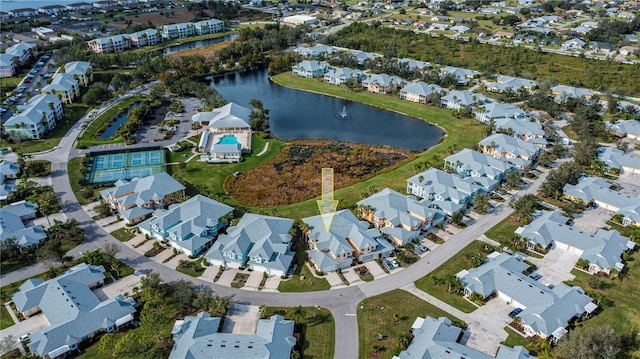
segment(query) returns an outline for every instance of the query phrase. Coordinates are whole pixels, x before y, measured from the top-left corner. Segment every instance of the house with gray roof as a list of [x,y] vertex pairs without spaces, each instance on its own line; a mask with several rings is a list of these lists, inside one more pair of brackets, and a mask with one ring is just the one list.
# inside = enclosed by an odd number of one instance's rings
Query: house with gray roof
[[538,335],[542,338],[550,338],[560,328],[567,328],[572,319],[586,316],[594,312],[598,306],[587,296],[582,288],[576,286],[570,287],[563,283],[559,284],[552,289],[532,279],[523,273],[529,266],[518,258],[505,253],[492,252],[488,257],[486,262],[478,267],[462,271],[456,274],[457,278],[463,283],[465,297],[478,292],[484,299],[494,295],[501,301],[505,302],[510,306],[523,309],[518,315],[526,336]]
[[293,337],[294,321],[286,320],[281,316],[275,315],[267,319],[258,320],[255,334],[246,334],[224,333],[219,332],[222,319],[218,317],[212,317],[206,312],[201,312],[194,316],[189,316],[175,322],[172,332],[174,344],[168,359],[187,359],[236,358],[240,359],[251,358],[289,358],[297,340]]
[[591,98],[594,94],[594,92],[588,89],[561,85],[557,85],[552,87],[551,88],[551,92],[554,97],[554,101],[559,103],[563,103],[569,98],[582,98],[587,99]]
[[336,85],[341,85],[346,83],[351,80],[359,83],[366,75],[361,71],[357,69],[353,69],[346,67],[333,67],[324,74],[324,82]]
[[69,104],[73,102],[75,98],[80,95],[79,88],[79,83],[73,75],[65,73],[58,73],[53,76],[51,83],[45,86],[41,89],[41,93],[46,94],[52,94],[56,95],[60,98],[63,103]]
[[392,92],[403,87],[405,82],[403,79],[397,76],[392,76],[385,74],[371,74],[366,77],[362,79],[362,87],[363,89],[373,93],[383,94],[387,94]]
[[169,205],[182,199],[185,195],[185,187],[166,172],[160,172],[153,175],[141,178],[134,178],[129,181],[123,180],[119,180],[115,182],[115,187],[100,191],[101,196],[112,208],[116,210],[128,224],[136,224],[150,217],[156,209],[166,208]]
[[456,174],[452,174],[433,168],[427,170],[413,176],[407,180],[407,193],[431,201],[433,206],[435,206],[449,216],[456,212],[465,209],[468,204],[472,203],[474,197],[477,192],[482,190],[482,187],[470,182],[466,181]]
[[291,251],[292,239],[290,233],[294,220],[246,213],[236,225],[228,228],[225,234],[221,234],[205,256],[212,265],[225,267],[238,268],[247,266],[253,270],[265,272],[269,275],[285,275],[291,266],[295,253]]
[[80,86],[88,86],[93,80],[93,72],[91,64],[89,62],[81,61],[73,61],[65,64],[63,68],[65,73],[73,76],[78,82]]
[[329,68],[329,64],[323,61],[319,62],[315,60],[304,60],[297,64],[292,67],[292,72],[294,75],[309,78],[313,78],[322,77],[327,72]]
[[600,229],[594,234],[576,229],[566,224],[569,219],[553,212],[547,212],[524,226],[517,229],[514,233],[528,241],[527,246],[531,248],[540,247],[544,249],[553,246],[558,249],[563,250],[578,256],[589,263],[588,271],[592,274],[603,272],[608,275],[613,269],[620,271],[624,268],[621,257],[624,252],[632,250],[635,246],[634,242],[623,236],[617,230],[606,230]]
[[363,65],[365,61],[370,60],[374,60],[378,58],[382,58],[384,56],[374,53],[357,50],[349,49],[348,52],[355,57],[355,58],[359,65]]
[[428,97],[434,95],[439,96],[444,93],[444,89],[436,84],[427,84],[421,81],[416,82],[412,82],[403,87],[400,92],[400,98],[408,101],[426,104]]
[[479,186],[487,193],[496,189],[509,171],[516,170],[514,166],[508,163],[503,158],[494,158],[493,156],[468,149],[464,149],[452,155],[445,158],[445,169],[449,169],[453,171],[466,181],[470,182]]
[[519,120],[528,119],[524,110],[515,105],[497,102],[493,102],[480,106],[474,107],[474,112],[476,119],[483,123],[488,124],[490,120],[496,121],[506,119],[517,119]]
[[[418,317],[414,322],[411,329],[412,330],[413,338],[408,348],[392,358],[395,359],[458,359],[462,358],[467,359],[493,359],[494,357],[471,348],[459,343],[459,340],[463,335],[464,330],[453,325],[450,319],[443,317],[437,319],[428,316],[424,318]],[[496,359],[535,359],[525,348],[518,346],[511,348],[500,344]]]
[[579,202],[584,205],[588,205],[594,203],[603,208],[611,211],[616,212],[623,208],[631,206],[640,202],[640,196],[633,197],[615,190],[611,188],[611,184],[602,178],[596,177],[581,177],[576,185],[572,185],[568,183],[563,187],[564,196],[570,200]]
[[441,211],[435,208],[431,207],[431,203],[427,199],[417,200],[414,196],[401,194],[388,188],[386,188],[358,202],[357,203],[361,218],[365,219],[375,227],[379,229],[386,237],[399,246],[409,243],[415,238],[418,238],[421,233],[438,224],[444,222],[445,218],[445,214]]
[[454,76],[457,80],[457,84],[461,86],[465,86],[469,84],[471,80],[479,75],[480,73],[474,70],[459,68],[450,66],[446,66],[440,69],[441,78],[445,76],[450,75]]
[[331,54],[339,52],[340,50],[332,46],[328,45],[320,44],[316,44],[316,45],[309,47],[300,46],[293,50],[294,52],[299,54],[303,56],[312,57],[318,57],[327,54]]
[[243,153],[247,153],[251,152],[252,129],[249,123],[250,121],[251,109],[244,107],[232,102],[221,107],[217,108],[212,111],[200,112],[192,116],[192,122],[195,122],[207,125],[207,130],[203,131],[200,138],[198,146],[198,151],[207,153],[201,157],[201,161],[212,162],[239,162]]
[[10,161],[6,160],[2,160],[0,163],[0,202],[7,201],[9,194],[15,190],[15,180],[18,176],[20,172],[20,166]]
[[579,38],[575,38],[567,41],[562,44],[562,49],[566,51],[569,50],[581,50],[585,48],[586,42]]
[[606,167],[610,170],[615,169],[619,171],[619,173],[640,173],[640,157],[628,154],[614,147],[603,146],[598,151],[598,159],[604,162]]
[[39,247],[48,237],[44,229],[41,225],[27,225],[26,221],[36,218],[36,214],[38,209],[38,204],[27,201],[21,201],[10,204],[4,207],[0,208],[0,241],[4,241],[10,238],[14,238],[19,246],[24,249],[31,247]]
[[[636,141],[640,141],[640,122],[636,120],[626,120],[622,121],[618,121],[614,124],[607,122],[605,124],[607,131],[613,134],[618,137],[627,137],[631,139]],[[640,113],[640,109],[638,112]]]
[[407,58],[403,58],[397,60],[399,64],[400,64],[407,67],[410,72],[421,71],[426,69],[430,69],[432,67],[430,63],[413,59]]
[[514,166],[521,171],[527,171],[535,164],[542,151],[542,148],[524,140],[503,134],[497,133],[489,136],[479,142],[480,148],[480,152],[491,155],[496,158],[502,158],[508,163]]
[[335,213],[328,231],[325,227],[325,219],[320,215],[301,219],[310,227],[306,235],[310,250],[307,251],[309,258],[316,269],[325,273],[347,268],[354,264],[367,262],[375,259],[388,257],[395,248],[384,238],[379,230],[375,228],[370,229],[368,222],[359,220],[348,210],[340,210]]
[[496,119],[494,123],[495,129],[498,132],[504,133],[521,139],[545,149],[548,144],[547,140],[544,138],[545,132],[540,123],[528,117],[523,118],[504,118]]
[[632,226],[640,228],[640,202],[637,202],[631,205],[620,209],[617,213],[618,215],[622,216],[622,226]]
[[458,110],[462,109],[463,107],[467,107],[471,108],[477,105],[483,106],[488,104],[493,101],[480,93],[473,93],[467,90],[452,90],[447,94],[441,97],[441,106],[451,109]]
[[509,90],[516,93],[521,89],[529,91],[533,90],[537,87],[537,83],[535,81],[522,78],[512,77],[508,76],[498,75],[495,82],[489,82],[485,83],[485,87],[492,92],[505,92]]
[[20,291],[11,296],[12,300],[21,314],[27,318],[41,311],[50,325],[31,334],[28,346],[31,352],[51,359],[68,356],[72,352],[78,350],[79,344],[104,332],[111,332],[132,322],[135,309],[135,301],[131,298],[120,296],[101,301],[91,290],[104,284],[104,275],[105,269],[101,266],[95,266],[82,263],[71,268],[61,275],[47,281],[40,279],[30,279],[20,286]]
[[201,195],[197,195],[184,202],[171,205],[167,210],[157,209],[151,218],[138,225],[142,233],[163,241],[169,241],[173,247],[179,251],[191,256],[198,255],[212,244],[218,233],[225,225],[221,218],[232,212],[233,208]]
[[17,106],[17,113],[4,122],[4,128],[6,133],[15,140],[16,136],[23,139],[40,139],[48,132],[56,127],[57,122],[62,119],[64,109],[61,101],[56,95],[50,94],[39,94],[29,99],[24,105]]

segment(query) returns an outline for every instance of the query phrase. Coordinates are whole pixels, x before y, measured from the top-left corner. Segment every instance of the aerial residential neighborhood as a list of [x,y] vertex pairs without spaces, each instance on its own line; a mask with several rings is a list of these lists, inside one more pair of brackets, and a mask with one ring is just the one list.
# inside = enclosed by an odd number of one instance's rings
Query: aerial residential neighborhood
[[457,358],[636,358],[640,352],[635,336],[640,318],[638,306],[640,213],[640,49],[640,6],[634,1],[507,0],[503,1],[273,1],[112,0],[80,2],[62,1],[2,2],[0,9],[0,289],[0,357],[5,358],[327,358],[352,359]]

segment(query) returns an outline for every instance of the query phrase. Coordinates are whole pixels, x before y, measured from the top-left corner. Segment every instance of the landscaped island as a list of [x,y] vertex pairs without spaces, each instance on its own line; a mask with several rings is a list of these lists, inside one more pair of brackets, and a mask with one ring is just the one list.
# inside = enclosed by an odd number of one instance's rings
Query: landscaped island
[[228,176],[224,186],[236,201],[255,207],[269,207],[287,205],[310,199],[319,196],[321,191],[321,168],[326,167],[334,168],[334,185],[336,189],[345,187],[371,177],[384,170],[394,168],[393,166],[414,156],[405,151],[385,146],[373,146],[343,142],[323,140],[295,140],[288,143],[275,158],[262,164],[239,176]]

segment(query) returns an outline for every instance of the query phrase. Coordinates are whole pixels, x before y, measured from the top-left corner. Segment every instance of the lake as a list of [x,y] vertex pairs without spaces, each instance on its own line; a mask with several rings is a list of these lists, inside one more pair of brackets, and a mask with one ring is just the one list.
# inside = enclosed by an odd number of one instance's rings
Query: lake
[[95,137],[100,140],[105,140],[109,139],[115,135],[120,126],[128,121],[128,115],[131,110],[136,107],[140,105],[140,102],[136,102],[131,106],[124,112],[115,116],[116,120],[110,123],[110,125],[106,128],[104,132]]
[[[266,108],[270,110],[270,132],[282,140],[297,139],[328,139],[375,145],[389,145],[409,150],[423,150],[437,144],[444,133],[441,129],[424,121],[393,112],[379,109],[359,103],[304,91],[292,89],[270,82],[266,69],[260,68],[229,73],[212,78],[212,86],[227,100],[249,108],[249,101],[254,98],[261,100]],[[339,118],[344,108],[349,118]]]

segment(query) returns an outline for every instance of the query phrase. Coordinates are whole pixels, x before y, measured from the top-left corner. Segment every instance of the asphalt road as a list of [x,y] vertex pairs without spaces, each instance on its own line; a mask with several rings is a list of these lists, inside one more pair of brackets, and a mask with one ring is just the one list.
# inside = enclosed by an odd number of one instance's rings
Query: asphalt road
[[[60,195],[63,210],[69,218],[75,218],[85,230],[87,239],[68,254],[77,256],[79,252],[100,248],[107,242],[116,243],[121,249],[118,258],[142,273],[157,271],[163,280],[167,282],[180,279],[190,280],[197,285],[207,285],[220,295],[230,296],[236,302],[255,305],[264,304],[274,306],[321,306],[330,310],[335,320],[335,359],[358,358],[358,330],[356,312],[358,303],[368,297],[375,296],[407,285],[429,273],[456,254],[463,248],[514,211],[507,206],[501,206],[497,213],[485,215],[431,252],[416,263],[401,271],[372,282],[365,282],[359,286],[327,291],[303,293],[281,293],[240,290],[215,284],[190,277],[140,255],[117,240],[92,220],[77,201],[71,188],[67,171],[68,159],[82,155],[81,151],[74,149],[73,145],[80,132],[80,126],[88,118],[83,118],[68,132],[54,151],[33,156],[37,159],[46,159],[52,162],[52,185]],[[3,286],[13,282],[28,278],[45,271],[45,267],[41,265],[35,265],[0,276],[0,280]],[[519,194],[535,193],[548,172],[547,170],[532,184]]]

